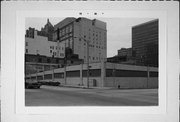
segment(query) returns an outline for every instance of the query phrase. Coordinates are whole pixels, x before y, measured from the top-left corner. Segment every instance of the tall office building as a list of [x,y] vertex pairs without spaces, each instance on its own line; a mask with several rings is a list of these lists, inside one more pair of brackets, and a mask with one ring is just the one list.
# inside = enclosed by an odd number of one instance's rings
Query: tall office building
[[132,47],[134,52],[135,50],[136,64],[139,65],[143,65],[156,66],[157,68],[158,64],[158,30],[158,19],[141,24],[137,25],[132,27]]
[[71,49],[73,53],[79,55],[79,58],[84,60],[85,63],[87,60],[87,47],[88,43],[86,42],[89,42],[89,61],[92,62],[98,62],[104,60],[106,60],[107,54],[107,45],[106,47],[107,42],[107,38],[106,23],[96,19],[91,20],[86,18],[77,18],[70,17],[66,18],[54,26],[54,36],[53,34],[54,41],[57,41],[59,46],[62,42],[65,46],[67,48]]

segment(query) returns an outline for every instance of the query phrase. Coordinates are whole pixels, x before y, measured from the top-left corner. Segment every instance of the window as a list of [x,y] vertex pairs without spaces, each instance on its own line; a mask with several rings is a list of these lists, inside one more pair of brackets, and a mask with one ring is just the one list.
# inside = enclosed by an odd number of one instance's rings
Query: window
[[70,32],[72,31],[72,25],[69,26]]
[[28,53],[28,49],[26,49],[26,53]]
[[41,63],[42,61],[41,57],[40,59],[39,57],[38,62]]
[[26,42],[26,46],[28,46],[28,42]]
[[52,50],[50,50],[50,53],[52,53]]
[[80,71],[78,70],[74,70],[76,71],[66,71],[66,76],[69,77],[80,77]]

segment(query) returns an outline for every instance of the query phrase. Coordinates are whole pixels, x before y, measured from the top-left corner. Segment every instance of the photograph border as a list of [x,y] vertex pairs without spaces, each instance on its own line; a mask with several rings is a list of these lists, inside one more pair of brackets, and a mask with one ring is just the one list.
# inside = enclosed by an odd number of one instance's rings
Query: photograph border
[[[157,2],[141,2],[137,1],[121,2],[104,2],[100,1],[86,2],[73,2],[69,1],[70,2],[6,2],[2,2],[2,19],[1,23],[2,27],[2,73],[2,80],[1,85],[2,93],[1,97],[2,115],[2,121],[11,121],[15,122],[28,121],[41,121],[45,122],[52,121],[69,121],[69,122],[74,121],[80,122],[89,121],[109,121],[138,122],[150,121],[151,122],[175,122],[179,120],[179,49],[179,13],[178,8],[179,3],[177,1]],[[79,17],[79,12],[90,12],[92,17],[94,12],[99,13],[107,13],[102,16],[109,15],[112,11],[118,14],[121,13],[125,18],[129,16],[123,12],[132,13],[134,17],[138,11],[142,16],[142,12],[147,14],[144,16],[150,17],[152,11],[159,19],[159,43],[164,47],[158,50],[163,53],[159,58],[159,87],[158,91],[159,95],[159,107],[123,107],[125,106],[120,107],[122,112],[119,111],[119,107],[59,107],[61,108],[53,107],[24,107],[24,63],[25,17],[34,17],[37,11],[40,15],[37,17],[45,17],[46,13],[43,12],[55,12],[47,17],[53,17],[61,12],[66,18],[68,13],[72,15],[73,10],[74,15]],[[24,14],[29,12],[28,16]],[[66,11],[66,14],[62,13]],[[97,18],[99,15],[96,15]]]

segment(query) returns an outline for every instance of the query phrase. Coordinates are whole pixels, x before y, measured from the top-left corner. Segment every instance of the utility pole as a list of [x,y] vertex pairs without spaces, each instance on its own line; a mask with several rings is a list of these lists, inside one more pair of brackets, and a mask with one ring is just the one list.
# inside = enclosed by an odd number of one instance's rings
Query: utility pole
[[66,84],[66,68],[67,62],[66,49],[66,43],[65,41],[65,46],[64,51],[65,49],[65,55],[64,60],[65,58],[64,63],[64,76],[65,86]]
[[147,64],[147,89],[149,86],[148,84],[149,80],[149,66]]
[[37,76],[38,70],[38,64],[39,54],[39,50],[36,50],[37,57],[36,66],[35,64],[36,69],[35,67],[36,71],[36,81],[38,81],[38,74]]
[[87,41],[87,88],[89,88],[89,41]]

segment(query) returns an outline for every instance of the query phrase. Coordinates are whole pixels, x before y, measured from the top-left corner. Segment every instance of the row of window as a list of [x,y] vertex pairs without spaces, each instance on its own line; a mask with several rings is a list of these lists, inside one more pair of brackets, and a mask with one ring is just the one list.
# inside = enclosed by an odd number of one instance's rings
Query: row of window
[[[147,71],[139,71],[133,70],[135,71],[129,70],[121,70],[115,69],[117,70],[110,69],[106,69],[106,77],[147,77],[148,76]],[[150,72],[149,75],[151,77],[158,77],[158,72]]]
[[[58,47],[59,46],[50,46],[50,49],[54,49],[52,50],[56,49],[57,51]],[[60,49],[64,50],[64,47],[59,47],[59,50],[62,50]]]
[[[94,60],[103,60],[103,58],[101,57],[93,57],[89,56],[90,61],[91,59]],[[86,56],[84,56],[85,61],[86,60]]]
[[[145,71],[140,71],[124,70],[120,70],[106,69],[106,77],[147,77],[147,72]],[[89,76],[92,77],[100,77],[101,75],[101,69],[89,69]],[[73,71],[67,71],[66,73],[66,77],[80,77],[80,70],[77,70]],[[62,72],[60,73],[54,73],[54,78],[64,78],[64,73]],[[149,75],[151,77],[158,77],[158,72],[150,72]],[[52,74],[46,74],[45,76],[44,74],[44,79],[53,79],[51,78],[53,77]],[[83,70],[82,75],[83,77],[87,77],[87,70]],[[40,80],[42,80],[43,78],[43,76],[38,76],[37,79]],[[34,76],[30,78],[33,79],[33,78],[36,79],[36,77],[35,78]]]
[[72,25],[69,25],[59,30],[59,35],[60,37],[63,36],[68,33],[72,32]]

